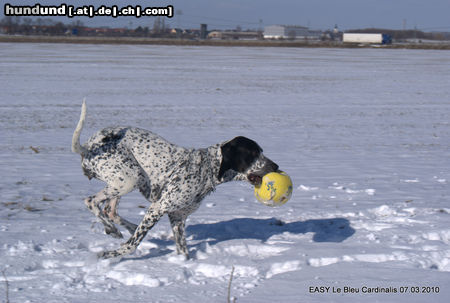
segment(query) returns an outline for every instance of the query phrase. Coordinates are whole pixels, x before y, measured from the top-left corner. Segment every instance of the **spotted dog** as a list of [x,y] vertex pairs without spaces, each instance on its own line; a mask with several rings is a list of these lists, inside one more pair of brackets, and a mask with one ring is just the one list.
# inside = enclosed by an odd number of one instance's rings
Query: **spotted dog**
[[[128,127],[116,127],[106,128],[96,133],[84,144],[80,145],[80,136],[86,117],[86,103],[83,102],[80,119],[72,137],[72,151],[81,155],[83,172],[89,179],[96,178],[106,183],[105,187],[98,193],[85,199],[85,203],[89,209],[103,223],[106,233],[117,238],[124,237],[114,224],[124,226],[132,235],[119,249],[100,253],[98,257],[107,258],[122,256],[134,252],[148,232],[160,219],[164,214],[168,214],[174,237],[177,253],[189,257],[185,236],[185,219],[198,208],[203,198],[214,190],[217,185],[234,180],[247,181],[254,185],[260,184],[264,175],[270,172],[278,171],[278,165],[263,155],[261,147],[255,142],[245,137],[237,137],[231,140],[205,148],[197,149],[188,149],[170,143],[161,137],[144,129]],[[136,189],[151,203],[140,224],[136,225],[119,216],[117,210],[120,197]]]

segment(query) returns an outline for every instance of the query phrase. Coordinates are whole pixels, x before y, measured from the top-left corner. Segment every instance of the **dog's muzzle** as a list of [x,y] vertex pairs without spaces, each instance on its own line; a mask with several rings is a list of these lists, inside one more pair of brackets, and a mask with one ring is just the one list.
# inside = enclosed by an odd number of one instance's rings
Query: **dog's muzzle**
[[255,186],[260,185],[262,182],[262,178],[267,174],[271,172],[278,172],[279,170],[279,166],[271,160],[267,159],[267,163],[266,164],[260,171],[256,172],[252,172],[247,175],[247,178],[250,183]]

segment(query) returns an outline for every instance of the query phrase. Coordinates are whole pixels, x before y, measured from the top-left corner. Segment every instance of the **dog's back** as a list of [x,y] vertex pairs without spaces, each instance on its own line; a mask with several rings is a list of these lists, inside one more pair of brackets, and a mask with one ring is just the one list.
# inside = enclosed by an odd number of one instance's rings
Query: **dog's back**
[[[186,149],[171,143],[156,134],[146,130],[138,128],[124,127],[110,127],[102,130],[94,134],[83,146],[86,151],[82,162],[83,170],[95,173],[88,176],[102,179],[100,174],[100,170],[105,170],[105,165],[110,166],[108,170],[116,169],[125,165],[137,169],[136,165],[140,167],[148,176],[151,179],[161,175],[167,176],[175,166],[179,167],[180,163],[180,158],[185,158],[192,150]],[[98,165],[101,161],[105,161],[104,165]]]

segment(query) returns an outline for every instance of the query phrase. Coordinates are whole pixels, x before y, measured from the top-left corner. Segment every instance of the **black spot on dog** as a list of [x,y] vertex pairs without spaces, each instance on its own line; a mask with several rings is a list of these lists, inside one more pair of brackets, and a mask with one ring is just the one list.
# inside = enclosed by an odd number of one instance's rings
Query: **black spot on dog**
[[104,130],[100,133],[103,135],[101,142],[104,143],[103,147],[105,148],[109,148],[116,147],[118,143],[120,143],[124,136],[125,136],[126,132],[128,129],[125,128],[118,131],[117,132],[113,131]]

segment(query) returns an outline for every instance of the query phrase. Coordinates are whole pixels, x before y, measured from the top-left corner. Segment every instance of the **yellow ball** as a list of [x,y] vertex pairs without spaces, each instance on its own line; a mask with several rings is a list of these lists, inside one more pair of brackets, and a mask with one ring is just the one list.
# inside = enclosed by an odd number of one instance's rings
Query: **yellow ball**
[[258,201],[267,206],[280,206],[286,203],[290,198],[292,194],[293,188],[292,182],[290,178],[286,173],[282,172],[272,172],[265,175],[262,179],[261,185],[255,186],[254,194]]

